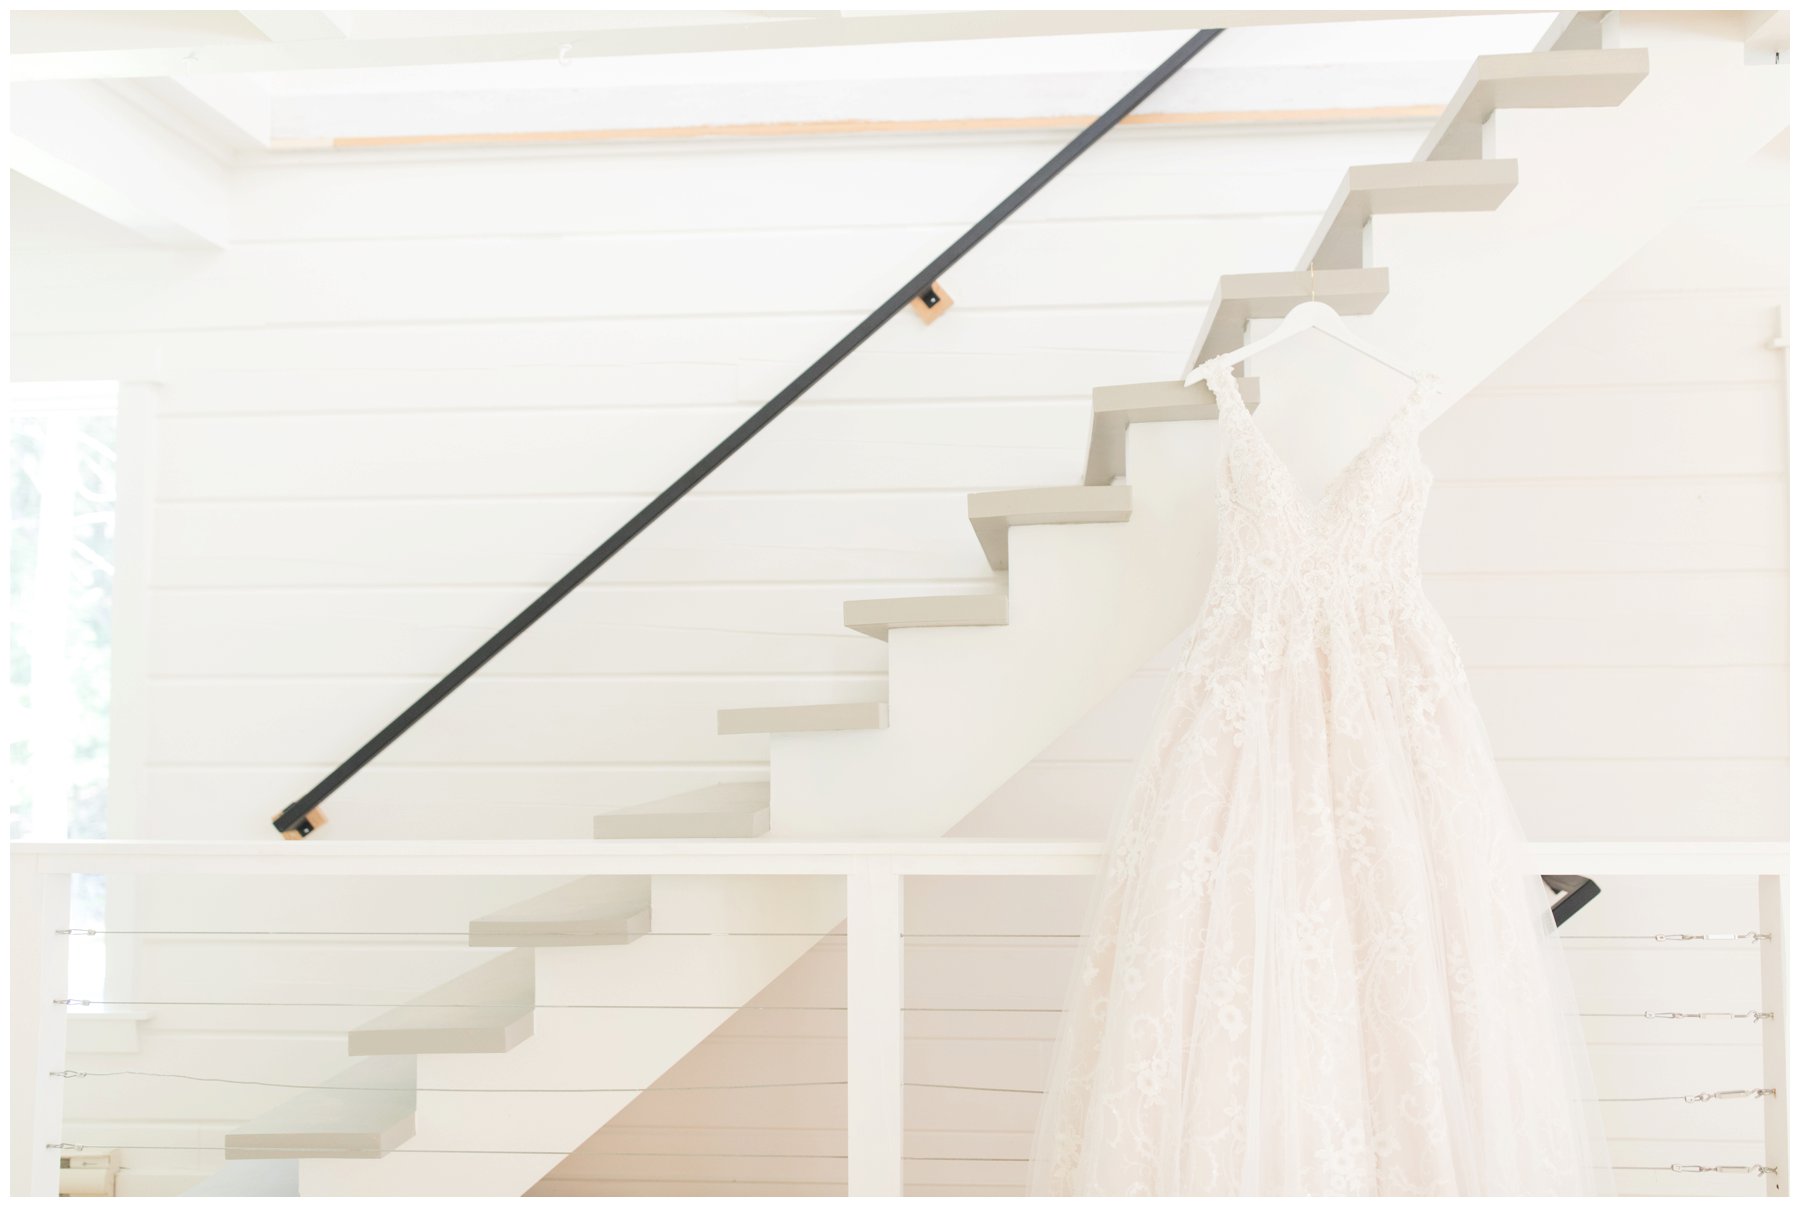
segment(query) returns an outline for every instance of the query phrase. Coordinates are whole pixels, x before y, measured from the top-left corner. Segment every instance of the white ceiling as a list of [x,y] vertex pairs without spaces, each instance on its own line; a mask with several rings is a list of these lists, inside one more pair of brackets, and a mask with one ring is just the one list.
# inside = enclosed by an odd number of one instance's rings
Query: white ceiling
[[692,12],[287,10],[12,12],[11,168],[37,186],[13,197],[41,219],[51,194],[151,241],[216,245],[226,237],[230,170],[238,163],[300,154],[352,161],[376,148],[393,153],[477,154],[494,145],[571,145],[593,139],[977,129],[1047,122],[1056,138],[1103,110],[1197,29],[1225,25],[1226,32],[1139,109],[1178,120],[1424,119],[1449,97],[1474,55],[1534,48],[1556,13],[1125,11],[718,11]]
[[1206,21],[1233,25],[1146,110],[1170,112],[1401,106],[1441,102],[1446,73],[1457,74],[1476,53],[1529,49],[1553,18],[1551,12],[1383,18],[1384,14],[1181,12],[699,12],[245,12],[14,12],[14,90],[37,82],[99,80],[192,121],[192,133],[231,153],[331,146],[337,140],[465,137],[761,123],[976,119],[1096,113]]

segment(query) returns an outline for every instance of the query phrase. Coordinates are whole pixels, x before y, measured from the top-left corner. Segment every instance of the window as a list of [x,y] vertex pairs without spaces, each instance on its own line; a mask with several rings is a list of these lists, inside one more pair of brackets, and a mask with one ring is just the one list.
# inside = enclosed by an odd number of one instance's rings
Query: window
[[[10,655],[8,812],[13,839],[99,838],[107,835],[108,775],[114,548],[116,530],[118,389],[114,383],[13,384],[9,400],[9,605]],[[104,943],[71,943],[71,991],[76,997],[103,998]],[[103,878],[83,875],[75,880],[70,923],[77,928],[104,928]]]

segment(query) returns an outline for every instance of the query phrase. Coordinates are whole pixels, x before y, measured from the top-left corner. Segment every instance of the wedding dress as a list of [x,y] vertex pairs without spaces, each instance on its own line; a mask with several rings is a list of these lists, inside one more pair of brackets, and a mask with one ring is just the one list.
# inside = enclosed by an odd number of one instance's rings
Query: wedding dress
[[1430,478],[1417,444],[1436,381],[1424,378],[1382,431],[1311,503],[1251,417],[1228,367],[1215,358],[1202,367],[1219,404],[1218,555],[1205,602],[1167,688],[1127,804],[1115,822],[1063,1021],[1032,1156],[1032,1191],[1042,1194],[1601,1194],[1610,1187],[1575,1010],[1542,883],[1533,870],[1451,635],[1422,592],[1417,546]]

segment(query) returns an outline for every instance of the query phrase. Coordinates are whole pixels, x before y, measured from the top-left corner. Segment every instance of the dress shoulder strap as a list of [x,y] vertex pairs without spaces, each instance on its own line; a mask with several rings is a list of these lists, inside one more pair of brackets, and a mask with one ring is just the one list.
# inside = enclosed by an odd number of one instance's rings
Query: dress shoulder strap
[[1232,410],[1247,415],[1247,410],[1238,387],[1237,381],[1225,359],[1228,354],[1220,354],[1201,363],[1197,369],[1216,399],[1221,419]]
[[1436,401],[1440,396],[1442,387],[1440,377],[1435,373],[1427,371],[1420,374],[1395,418],[1397,422],[1417,430],[1422,427]]

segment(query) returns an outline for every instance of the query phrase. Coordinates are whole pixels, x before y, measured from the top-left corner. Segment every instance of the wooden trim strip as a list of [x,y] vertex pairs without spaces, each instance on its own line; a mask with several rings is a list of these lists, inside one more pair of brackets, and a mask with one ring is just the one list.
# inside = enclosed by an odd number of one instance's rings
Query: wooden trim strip
[[[554,131],[481,132],[343,137],[320,142],[309,140],[276,141],[275,150],[325,148],[343,150],[472,145],[527,145],[710,138],[760,138],[860,134],[949,133],[1081,128],[1093,122],[1093,115],[1052,115],[1048,116],[901,120],[845,120]],[[1131,114],[1117,124],[1124,126],[1174,126],[1414,119],[1436,119],[1442,112],[1442,105],[1415,105],[1320,109],[1288,109]]]

